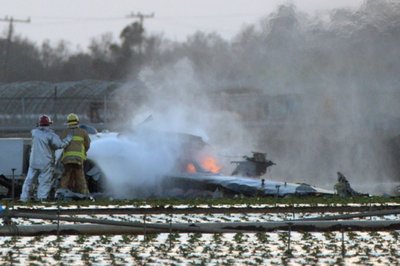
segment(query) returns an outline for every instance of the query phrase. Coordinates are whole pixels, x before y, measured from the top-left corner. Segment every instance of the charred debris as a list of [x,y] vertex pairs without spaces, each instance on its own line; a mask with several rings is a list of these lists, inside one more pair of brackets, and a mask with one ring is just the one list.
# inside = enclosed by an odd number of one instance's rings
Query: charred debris
[[[180,141],[178,145],[181,149],[173,170],[163,175],[154,187],[146,188],[134,186],[127,188],[132,190],[132,198],[160,198],[164,197],[181,198],[195,198],[248,197],[284,197],[293,195],[302,196],[334,195],[334,191],[320,188],[304,183],[294,183],[275,181],[267,175],[268,169],[276,164],[272,161],[267,159],[267,154],[260,152],[252,152],[252,156],[243,156],[243,160],[230,162],[237,165],[230,175],[222,175],[219,168],[208,156],[207,163],[199,156],[208,145],[201,137],[189,134],[168,132],[162,132],[155,130],[147,130],[146,136],[152,135],[160,142],[166,141],[172,138]],[[65,200],[74,199],[72,200],[86,199],[90,197],[99,198],[118,198],[118,195],[110,195],[105,175],[101,166],[89,157],[84,168],[91,196],[87,196],[67,190],[54,188],[55,199]],[[27,163],[29,152],[18,154],[21,167],[13,176],[0,174],[0,185],[3,190],[2,198],[18,198],[23,182],[23,176]],[[96,145],[96,141],[112,134],[98,134],[94,129],[81,125],[89,132],[92,139],[92,145]],[[135,131],[126,133],[113,134],[113,138],[136,138]],[[60,168],[56,173],[60,174]],[[349,196],[357,195],[353,193]]]

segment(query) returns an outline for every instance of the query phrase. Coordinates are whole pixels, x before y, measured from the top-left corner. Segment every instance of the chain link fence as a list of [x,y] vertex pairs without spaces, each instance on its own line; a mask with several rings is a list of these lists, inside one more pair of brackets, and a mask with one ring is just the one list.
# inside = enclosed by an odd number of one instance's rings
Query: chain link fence
[[55,98],[57,97],[20,97],[4,98],[0,98],[0,135],[2,136],[29,132],[32,128],[36,127],[38,118],[42,114],[46,114],[50,116],[53,121],[53,128],[58,129],[65,128],[64,124],[68,113],[75,113],[79,116],[81,123],[91,125],[97,128],[104,128],[107,123],[110,119],[112,115],[111,108],[107,97],[95,97],[91,98],[71,97]]

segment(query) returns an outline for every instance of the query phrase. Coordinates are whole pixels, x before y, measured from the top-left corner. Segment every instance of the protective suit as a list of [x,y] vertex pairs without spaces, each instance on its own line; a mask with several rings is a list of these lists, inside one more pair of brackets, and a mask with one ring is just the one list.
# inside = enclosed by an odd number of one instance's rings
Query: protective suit
[[69,134],[73,135],[71,143],[64,149],[64,152],[61,160],[64,167],[64,171],[60,183],[60,189],[68,189],[74,192],[85,194],[89,194],[87,183],[83,169],[83,165],[86,158],[86,154],[90,146],[90,139],[86,131],[78,127],[79,122],[79,118],[76,114],[70,113],[67,118],[67,122],[68,128],[61,133],[61,137],[67,136]]
[[28,173],[23,185],[20,200],[23,201],[27,201],[30,199],[32,186],[34,182],[38,181],[37,198],[39,200],[47,200],[50,191],[54,181],[53,177],[55,160],[55,150],[63,148],[68,145],[72,138],[72,136],[66,136],[62,141],[60,138],[53,130],[48,127],[51,123],[51,119],[42,116],[39,120],[39,127],[31,131],[32,137],[32,146],[30,156],[30,160]]

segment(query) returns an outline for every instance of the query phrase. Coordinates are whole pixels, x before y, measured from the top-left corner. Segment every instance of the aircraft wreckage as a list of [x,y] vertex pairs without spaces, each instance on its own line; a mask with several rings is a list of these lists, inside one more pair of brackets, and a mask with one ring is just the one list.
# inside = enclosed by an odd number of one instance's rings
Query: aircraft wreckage
[[[131,198],[169,197],[184,198],[257,196],[318,195],[333,195],[333,191],[302,183],[281,182],[265,179],[266,170],[275,163],[266,159],[266,154],[254,151],[252,157],[244,156],[244,160],[231,162],[237,166],[230,176],[221,174],[221,167],[210,150],[210,146],[201,137],[189,134],[168,132],[145,128],[129,132],[121,133],[110,132],[104,133],[99,133],[93,128],[83,125],[81,126],[88,131],[92,141],[84,171],[85,170],[91,195],[96,198],[118,198],[122,199]],[[82,199],[86,196],[63,189],[58,189],[55,194],[57,199]],[[10,178],[0,174],[0,185],[8,189],[8,197],[12,196]],[[18,197],[23,180],[17,179],[14,185],[14,196]],[[57,171],[59,176],[61,171]]]
[[244,160],[230,162],[237,165],[231,175],[224,175],[220,173],[221,167],[212,153],[209,146],[201,137],[189,134],[167,132],[150,129],[142,129],[137,131],[119,134],[111,133],[103,133],[91,134],[92,146],[88,154],[89,163],[92,167],[86,171],[93,192],[97,191],[113,197],[122,198],[173,197],[184,198],[207,197],[262,196],[278,196],[297,195],[301,196],[312,195],[333,195],[333,191],[320,188],[304,183],[297,183],[281,182],[265,179],[264,175],[268,167],[275,165],[272,161],[266,159],[266,153],[254,152],[252,157],[244,156]]

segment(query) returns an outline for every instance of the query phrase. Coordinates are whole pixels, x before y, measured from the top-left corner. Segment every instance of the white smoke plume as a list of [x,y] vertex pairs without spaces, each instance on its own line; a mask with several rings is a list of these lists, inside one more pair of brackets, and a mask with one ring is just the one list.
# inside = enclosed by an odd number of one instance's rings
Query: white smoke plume
[[[160,187],[164,176],[173,172],[177,162],[185,151],[182,148],[182,140],[179,134],[183,133],[198,136],[211,145],[215,143],[220,145],[214,147],[208,146],[205,150],[216,158],[220,166],[225,158],[218,155],[233,150],[235,142],[228,140],[233,138],[240,139],[247,133],[240,124],[236,122],[233,114],[221,111],[211,104],[209,97],[205,92],[193,74],[193,69],[189,60],[184,59],[162,71],[155,73],[148,69],[142,73],[142,79],[149,90],[146,98],[151,99],[140,106],[135,106],[135,113],[132,117],[125,133],[102,138],[93,142],[89,155],[101,168],[106,178],[106,191],[115,197],[124,198],[129,198],[159,196],[163,193]],[[241,149],[251,150],[250,144],[246,147],[240,144]]]
[[[150,67],[142,71],[140,78],[148,88],[145,99],[132,109],[132,119],[141,114],[152,115],[152,121],[139,125],[167,131],[182,132],[200,136],[214,147],[219,155],[250,155],[251,151],[267,152],[269,159],[278,164],[272,168],[272,178],[284,181],[294,181],[310,183],[331,189],[336,181],[336,171],[344,173],[356,188],[368,182],[370,186],[366,192],[382,192],[377,184],[398,180],[399,168],[394,162],[391,140],[398,135],[400,128],[400,100],[398,71],[399,67],[400,7],[396,1],[376,0],[366,2],[356,10],[339,9],[316,15],[301,13],[292,5],[281,6],[257,24],[245,27],[231,43],[224,42],[214,35],[196,35],[189,40],[182,56],[172,63]],[[146,173],[132,169],[127,170],[126,176],[135,176],[135,180],[142,180]],[[174,156],[160,146],[162,157],[174,161]],[[225,167],[225,174],[229,174],[229,157],[220,157]],[[160,167],[153,176],[161,176],[169,167]],[[132,147],[131,152],[147,152],[136,148]],[[138,154],[132,154],[131,158],[143,158]],[[143,165],[155,165],[141,161]]]
[[145,130],[140,130],[122,135],[114,135],[102,137],[98,140],[94,141],[90,150],[88,156],[99,165],[104,174],[105,180],[104,184],[105,192],[115,198],[144,198],[163,195],[160,189],[160,184],[164,175],[173,172],[176,162],[181,155],[181,142],[177,138],[173,136],[166,138],[152,132]]

